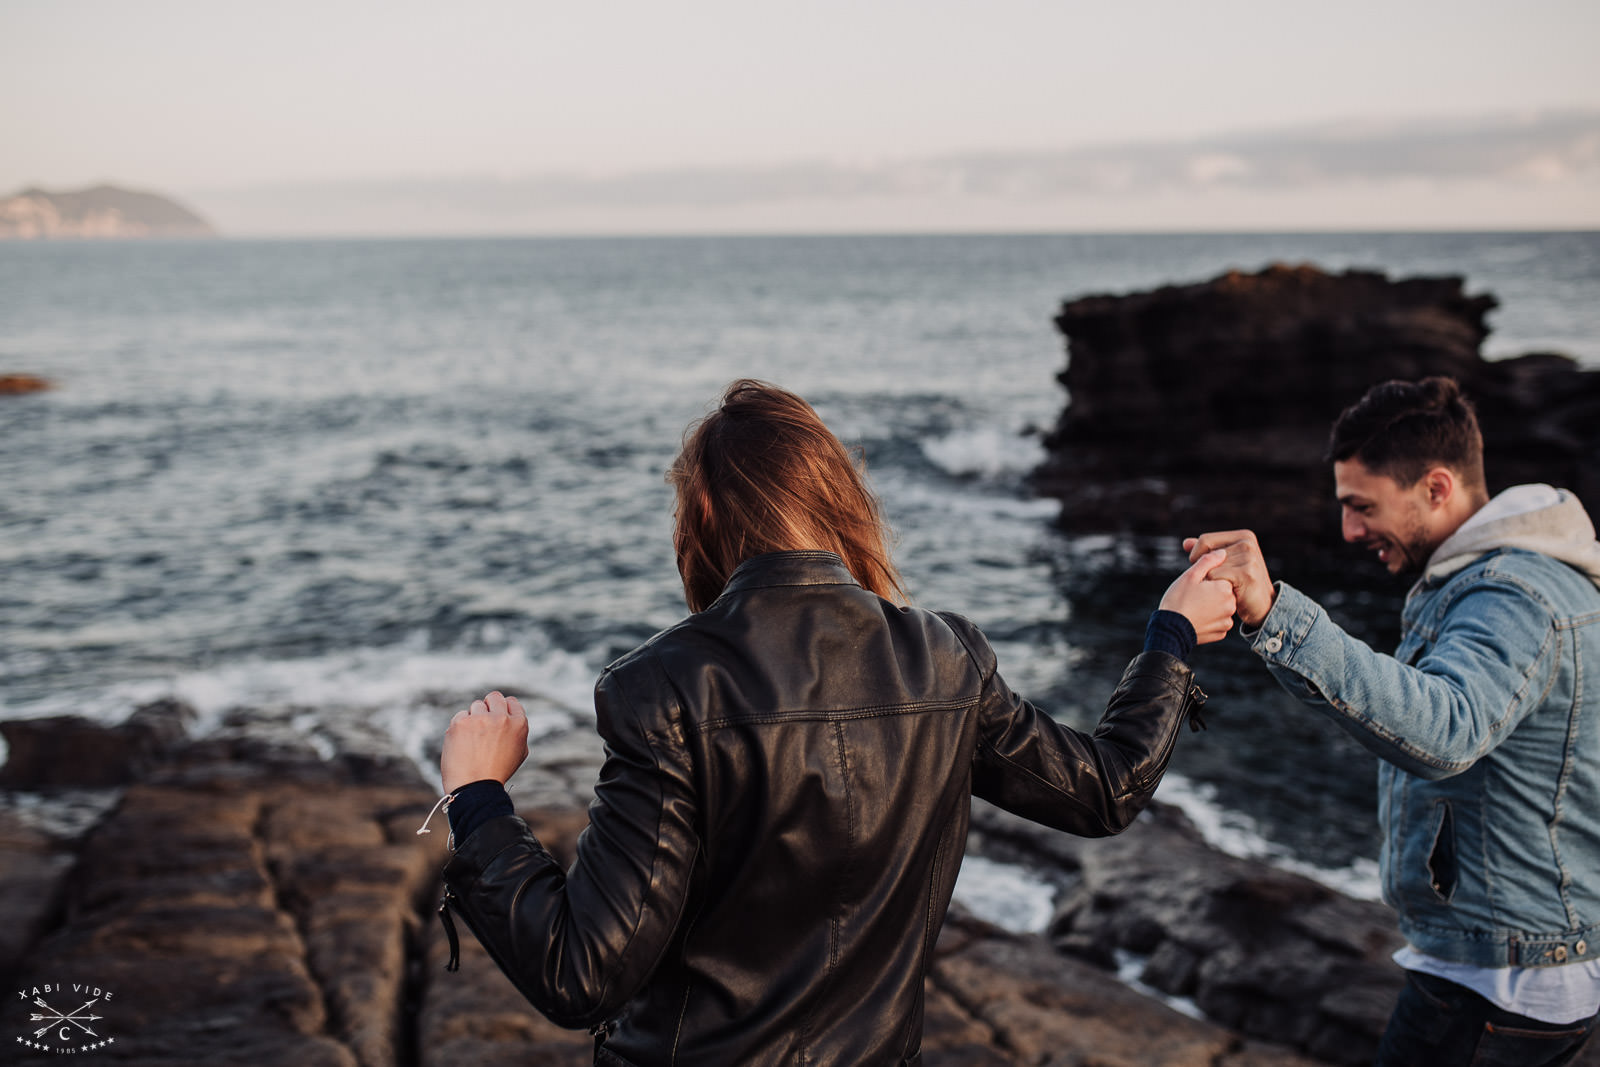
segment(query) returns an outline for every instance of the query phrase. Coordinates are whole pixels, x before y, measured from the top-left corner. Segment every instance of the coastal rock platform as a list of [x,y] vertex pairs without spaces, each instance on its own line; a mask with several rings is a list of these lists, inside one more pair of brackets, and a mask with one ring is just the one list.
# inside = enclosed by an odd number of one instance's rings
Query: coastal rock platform
[[[299,708],[239,710],[200,738],[191,738],[192,711],[164,701],[117,728],[64,719],[0,724],[12,745],[0,801],[0,969],[19,999],[0,1018],[21,1062],[90,1044],[102,1062],[145,1065],[228,1064],[359,1067],[590,1063],[592,1038],[553,1026],[527,1005],[464,930],[459,973],[446,973],[447,944],[434,914],[446,845],[442,818],[428,836],[415,832],[437,798],[410,760],[358,726],[338,738],[307,735]],[[1157,806],[1122,837],[1090,842],[1049,832],[983,806],[974,814],[973,850],[997,860],[1031,864],[1063,887],[1050,935],[1013,935],[957,910],[947,920],[928,982],[925,1060],[931,1067],[1009,1065],[1287,1067],[1365,1062],[1398,982],[1390,918],[1381,906],[1348,900],[1314,882],[1211,851],[1177,810]],[[571,857],[602,751],[593,730],[574,720],[571,729],[536,740],[512,792],[519,809],[557,856]],[[36,999],[60,1016],[92,1000],[93,1036],[61,1023],[38,1031]],[[81,762],[82,782],[48,739],[58,732],[99,755]],[[113,746],[89,741],[97,731],[119,742],[138,774],[116,774]],[[1116,980],[1135,961],[1145,992]]]

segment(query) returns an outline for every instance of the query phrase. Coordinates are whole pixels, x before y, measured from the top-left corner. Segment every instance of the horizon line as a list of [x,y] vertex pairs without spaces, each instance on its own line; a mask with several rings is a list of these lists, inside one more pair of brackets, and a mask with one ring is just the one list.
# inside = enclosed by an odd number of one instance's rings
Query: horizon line
[[62,236],[31,238],[0,237],[2,244],[119,244],[311,241],[612,240],[697,240],[954,238],[1317,236],[1532,235],[1600,234],[1599,220],[1568,225],[1532,224],[1503,224],[1388,226],[1383,225],[1326,227],[1306,226],[1125,228],[955,229],[890,229],[738,230],[536,231],[380,232],[376,231],[220,232],[208,235],[159,235],[116,237]]

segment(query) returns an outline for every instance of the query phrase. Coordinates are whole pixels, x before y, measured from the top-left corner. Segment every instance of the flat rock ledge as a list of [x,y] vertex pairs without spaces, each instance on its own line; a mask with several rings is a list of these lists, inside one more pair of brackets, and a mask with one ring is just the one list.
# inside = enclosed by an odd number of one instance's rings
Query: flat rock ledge
[[[463,936],[460,973],[445,972],[448,948],[434,913],[447,835],[414,833],[436,798],[411,761],[359,727],[333,736],[294,707],[233,712],[204,737],[191,738],[192,710],[164,701],[111,728],[67,717],[0,724],[11,753],[0,773],[0,967],[15,997],[3,1018],[20,1063],[91,1044],[100,1062],[143,1065],[248,1064],[258,1067],[434,1067],[591,1063],[591,1037],[555,1027],[529,1008],[469,935]],[[975,815],[974,845],[990,856],[1046,868],[1064,889],[1050,936],[1013,935],[957,911],[944,926],[928,987],[925,1058],[930,1067],[1021,1065],[1261,1067],[1363,1062],[1399,977],[1385,957],[1394,940],[1383,908],[1346,900],[1314,883],[1211,852],[1175,810],[1161,809],[1121,838],[1092,842],[1066,838],[983,807]],[[601,754],[598,740],[575,713],[570,730],[537,740],[513,796],[520,809],[558,856],[571,857]],[[93,1036],[64,1025],[37,1030],[35,999],[64,1014],[93,999]],[[1117,980],[1107,967],[1142,962],[1149,996]],[[1198,1019],[1168,1006],[1156,990],[1182,998],[1212,1016]]]

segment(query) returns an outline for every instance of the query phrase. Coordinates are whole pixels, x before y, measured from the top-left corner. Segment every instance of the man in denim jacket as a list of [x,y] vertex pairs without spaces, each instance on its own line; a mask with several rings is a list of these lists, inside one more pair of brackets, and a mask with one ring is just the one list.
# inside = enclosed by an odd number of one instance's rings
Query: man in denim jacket
[[1404,604],[1402,641],[1393,657],[1378,653],[1334,624],[1319,605],[1291,586],[1270,579],[1254,534],[1246,530],[1206,534],[1184,542],[1194,556],[1225,546],[1229,558],[1211,574],[1235,583],[1242,633],[1288,691],[1340,724],[1380,758],[1381,871],[1384,899],[1395,908],[1408,945],[1394,957],[1409,973],[1377,1055],[1380,1066],[1570,1063],[1597,1024],[1600,1001],[1600,553],[1593,524],[1575,495],[1543,485],[1516,486],[1489,500],[1483,476],[1481,435],[1471,407],[1450,378],[1377,385],[1335,423],[1329,446],[1346,540],[1371,548],[1392,573],[1419,575]]

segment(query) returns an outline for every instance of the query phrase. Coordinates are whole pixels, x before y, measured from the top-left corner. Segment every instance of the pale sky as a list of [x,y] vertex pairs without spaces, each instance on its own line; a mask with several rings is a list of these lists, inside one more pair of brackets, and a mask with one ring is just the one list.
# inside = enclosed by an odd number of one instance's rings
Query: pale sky
[[0,0],[0,196],[32,184],[63,190],[103,181],[175,195],[231,233],[722,232],[1600,226],[1600,0],[1342,0],[1340,4],[1255,0],[1023,0],[765,3],[755,0],[414,3],[186,0]]

